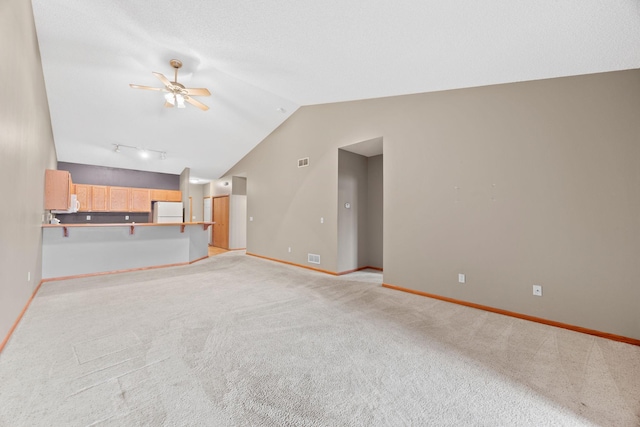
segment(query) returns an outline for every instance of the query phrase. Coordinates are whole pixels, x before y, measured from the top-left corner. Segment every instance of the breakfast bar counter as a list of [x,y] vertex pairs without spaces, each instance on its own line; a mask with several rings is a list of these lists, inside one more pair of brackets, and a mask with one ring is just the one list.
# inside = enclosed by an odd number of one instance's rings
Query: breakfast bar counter
[[42,278],[47,279],[78,276],[192,263],[208,256],[208,227],[214,223],[208,222],[196,222],[192,223],[138,223],[100,224],[63,224],[43,225],[42,264]]

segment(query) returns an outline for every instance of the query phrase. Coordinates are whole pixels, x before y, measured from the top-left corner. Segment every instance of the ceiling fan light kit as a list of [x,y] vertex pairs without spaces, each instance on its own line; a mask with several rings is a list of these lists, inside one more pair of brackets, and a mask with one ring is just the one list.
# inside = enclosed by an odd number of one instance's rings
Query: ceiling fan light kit
[[131,88],[165,92],[165,102],[164,106],[168,108],[185,108],[185,102],[189,103],[205,111],[209,109],[209,107],[193,98],[193,96],[210,96],[211,94],[207,88],[187,88],[178,81],[178,71],[182,66],[182,61],[175,59],[171,59],[170,64],[174,69],[174,81],[169,81],[162,73],[153,72],[152,74],[162,82],[166,87],[160,88],[130,84]]

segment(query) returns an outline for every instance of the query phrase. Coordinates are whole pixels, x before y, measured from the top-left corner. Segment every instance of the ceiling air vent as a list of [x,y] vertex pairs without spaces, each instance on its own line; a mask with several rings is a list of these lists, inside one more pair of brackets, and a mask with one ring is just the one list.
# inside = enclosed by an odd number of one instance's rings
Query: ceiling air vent
[[299,168],[308,166],[309,164],[309,157],[305,157],[307,158],[298,159],[298,166]]
[[314,254],[310,254],[309,252],[308,257],[308,263],[319,264],[320,264],[320,255]]

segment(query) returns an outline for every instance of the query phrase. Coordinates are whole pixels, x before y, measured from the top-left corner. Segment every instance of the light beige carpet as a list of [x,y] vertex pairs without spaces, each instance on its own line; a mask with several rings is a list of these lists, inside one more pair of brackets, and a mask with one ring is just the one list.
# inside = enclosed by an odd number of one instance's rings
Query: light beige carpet
[[48,283],[44,285],[0,357],[0,426],[432,426],[584,426],[632,426],[640,424],[640,348],[383,288],[380,274],[363,272],[337,278],[248,256],[240,252],[228,252],[190,266]]

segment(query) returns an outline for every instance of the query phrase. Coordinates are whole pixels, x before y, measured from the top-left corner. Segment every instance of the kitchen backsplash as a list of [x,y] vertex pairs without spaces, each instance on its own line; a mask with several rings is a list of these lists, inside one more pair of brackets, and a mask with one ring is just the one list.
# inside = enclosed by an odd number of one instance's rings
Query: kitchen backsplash
[[63,214],[55,214],[56,218],[59,219],[61,224],[94,224],[117,223],[129,223],[133,222],[138,223],[147,223],[152,222],[149,213],[129,213],[99,212],[79,212],[81,213]]

